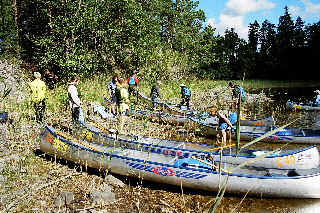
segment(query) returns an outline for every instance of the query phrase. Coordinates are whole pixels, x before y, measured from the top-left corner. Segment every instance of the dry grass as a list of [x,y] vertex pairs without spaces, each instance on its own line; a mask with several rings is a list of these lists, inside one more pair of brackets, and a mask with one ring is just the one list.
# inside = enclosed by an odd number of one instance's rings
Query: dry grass
[[[104,183],[105,171],[101,171],[85,168],[75,164],[54,158],[50,158],[38,152],[39,135],[41,130],[34,120],[34,112],[28,101],[18,103],[11,100],[5,102],[6,109],[14,121],[12,125],[8,124],[0,127],[6,130],[4,138],[7,142],[1,149],[1,155],[0,160],[15,155],[19,156],[7,162],[7,165],[0,175],[7,178],[0,186],[0,210],[4,212],[86,212],[94,210],[101,212],[187,212],[203,212],[207,210],[216,194],[207,192],[189,190],[178,187],[152,183],[122,176],[117,176],[127,185],[123,188],[113,188],[116,195],[117,201],[111,204],[99,205],[94,205],[89,197],[90,192]],[[135,120],[127,117],[124,133],[139,135],[147,135],[155,137],[177,139],[193,141],[201,141],[208,143],[213,143],[213,139],[202,138],[196,135],[195,126],[173,126],[148,120]],[[70,126],[71,118],[69,110],[66,106],[66,86],[61,86],[50,92],[48,99],[47,118],[47,123]],[[230,92],[222,86],[210,85],[203,89],[191,84],[193,91],[192,101],[196,108],[203,109],[207,106],[217,104],[219,99],[221,106],[228,107]],[[85,104],[85,111],[90,111],[89,104],[92,101],[102,102],[108,78],[102,77],[96,79],[83,81],[79,87],[82,93],[82,98]],[[248,198],[242,201],[240,197],[232,197],[226,196],[216,212],[231,212],[238,203],[242,202],[242,205],[238,208],[237,212],[246,212],[258,205],[263,208],[276,209],[266,200]],[[62,210],[58,210],[54,205],[54,201],[62,191],[74,192],[75,198],[74,202],[67,206]],[[166,100],[177,102],[179,98],[179,91],[176,86],[177,81],[164,86],[163,91]],[[247,107],[255,107],[261,103],[257,100],[264,101],[268,100],[258,96],[252,96],[254,100]],[[107,128],[117,128],[118,124],[99,119],[99,122]],[[183,136],[178,134],[179,129],[187,129],[187,135]],[[254,116],[268,112],[263,109],[259,109]],[[140,89],[147,92],[150,86],[146,85]],[[96,120],[100,118],[90,117]]]

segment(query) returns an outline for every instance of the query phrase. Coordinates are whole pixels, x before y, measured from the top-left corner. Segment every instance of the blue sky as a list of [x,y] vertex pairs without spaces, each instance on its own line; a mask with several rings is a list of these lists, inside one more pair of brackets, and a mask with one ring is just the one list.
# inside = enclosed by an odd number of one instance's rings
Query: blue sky
[[295,21],[299,15],[306,24],[312,24],[320,21],[320,0],[198,0],[200,3],[198,8],[204,10],[207,18],[206,23],[213,26],[218,34],[223,35],[225,30],[228,28],[234,28],[235,30],[241,38],[247,39],[248,31],[248,25],[256,20],[257,20],[260,25],[265,19],[277,26],[278,24],[279,17],[284,14],[284,7],[288,6],[291,17]]

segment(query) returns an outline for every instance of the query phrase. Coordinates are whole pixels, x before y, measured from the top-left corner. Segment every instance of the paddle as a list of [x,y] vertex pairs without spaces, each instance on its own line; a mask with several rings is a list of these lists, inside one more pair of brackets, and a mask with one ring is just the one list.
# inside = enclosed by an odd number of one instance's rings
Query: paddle
[[216,150],[220,150],[225,148],[229,148],[233,146],[235,146],[235,144],[229,144],[231,145],[222,146],[208,149],[204,150],[205,151],[207,152]]
[[213,164],[198,158],[196,156],[192,156],[193,159],[198,160],[198,161],[213,167],[222,171],[226,173],[231,173],[233,172],[220,168],[222,167],[219,167]]
[[[237,144],[236,148],[236,152],[237,154],[239,153],[240,143],[240,120],[241,104],[241,94],[239,94],[238,101],[237,117],[236,132],[236,139],[237,141],[236,146]],[[231,134],[230,132],[230,136],[231,138]]]

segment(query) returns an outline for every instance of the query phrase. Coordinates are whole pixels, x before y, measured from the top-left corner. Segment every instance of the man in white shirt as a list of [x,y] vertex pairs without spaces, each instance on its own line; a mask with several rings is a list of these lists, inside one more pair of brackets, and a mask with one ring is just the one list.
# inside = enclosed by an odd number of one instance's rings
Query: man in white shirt
[[83,121],[83,119],[80,120],[80,115],[82,110],[81,107],[82,103],[79,97],[79,95],[78,91],[76,87],[78,84],[80,80],[81,79],[77,76],[73,76],[75,77],[72,77],[70,84],[69,82],[68,91],[69,103],[72,114],[72,119],[73,123],[75,123]]

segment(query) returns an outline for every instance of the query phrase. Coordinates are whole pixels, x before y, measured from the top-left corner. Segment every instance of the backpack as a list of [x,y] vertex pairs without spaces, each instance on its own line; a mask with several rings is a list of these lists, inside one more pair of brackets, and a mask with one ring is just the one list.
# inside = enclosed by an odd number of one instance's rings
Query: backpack
[[185,87],[184,86],[183,91],[184,95],[187,96],[191,96],[191,92],[189,88]]
[[129,85],[135,85],[136,83],[135,78],[134,77],[130,77],[129,79],[129,83],[128,81]]
[[244,91],[243,87],[239,86],[237,86],[237,88],[239,91],[238,90],[239,93],[237,94],[240,94],[242,104],[243,102],[244,104],[247,100],[247,94],[245,90]]

